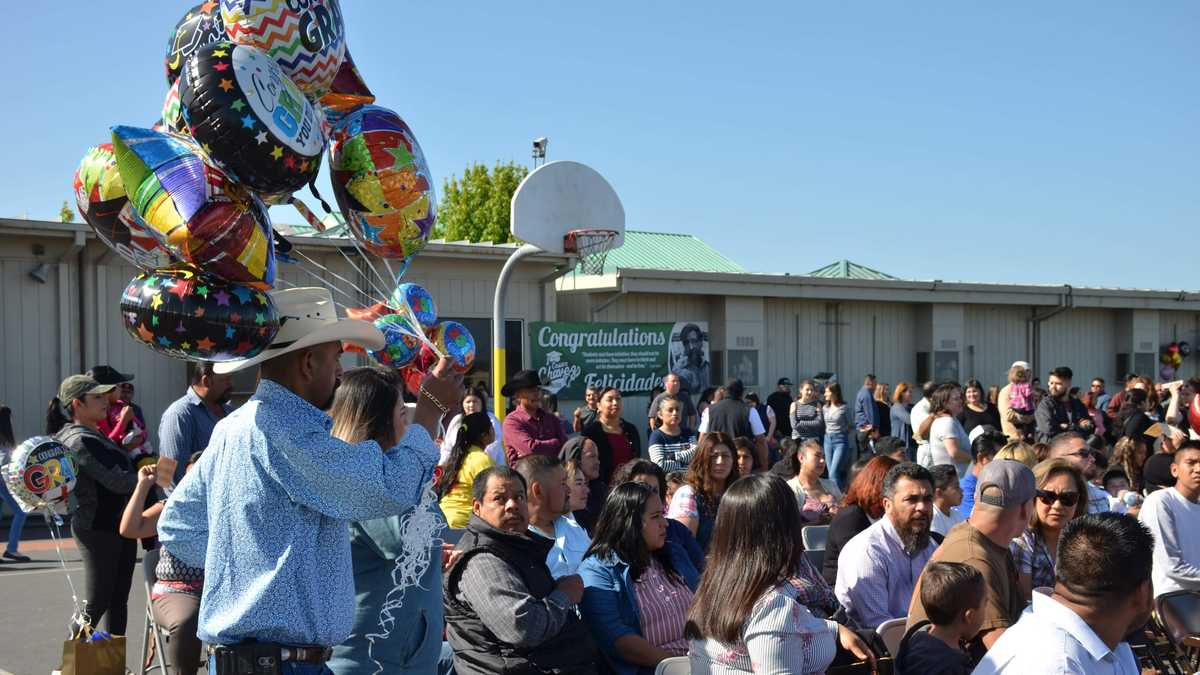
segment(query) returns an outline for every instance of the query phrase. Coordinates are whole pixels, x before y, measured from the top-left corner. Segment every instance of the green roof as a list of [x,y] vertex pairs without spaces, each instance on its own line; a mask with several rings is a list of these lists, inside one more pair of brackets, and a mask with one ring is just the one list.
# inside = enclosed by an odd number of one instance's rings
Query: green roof
[[621,246],[609,252],[604,264],[603,274],[615,273],[618,268],[687,271],[741,273],[747,270],[700,239],[693,235],[633,230],[627,230]]
[[899,280],[898,278],[871,268],[844,259],[810,272],[807,276],[840,279],[886,280]]

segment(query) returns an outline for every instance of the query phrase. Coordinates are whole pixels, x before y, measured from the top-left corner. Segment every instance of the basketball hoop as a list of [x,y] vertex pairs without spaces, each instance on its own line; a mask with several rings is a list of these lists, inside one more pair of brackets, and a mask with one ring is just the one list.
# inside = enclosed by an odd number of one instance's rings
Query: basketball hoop
[[607,253],[612,249],[619,231],[610,229],[575,229],[568,231],[564,238],[564,252],[579,254],[579,269],[582,274],[596,275],[603,274]]

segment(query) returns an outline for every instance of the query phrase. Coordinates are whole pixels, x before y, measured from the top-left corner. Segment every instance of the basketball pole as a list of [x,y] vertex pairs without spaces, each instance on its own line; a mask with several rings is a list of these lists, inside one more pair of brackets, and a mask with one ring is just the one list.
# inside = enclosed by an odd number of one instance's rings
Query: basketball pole
[[523,244],[511,254],[505,263],[498,278],[495,292],[493,314],[493,352],[492,356],[493,378],[493,406],[496,417],[502,421],[505,416],[505,404],[502,389],[506,382],[506,336],[505,323],[507,287],[511,277],[519,262],[525,258],[545,251],[532,244]]

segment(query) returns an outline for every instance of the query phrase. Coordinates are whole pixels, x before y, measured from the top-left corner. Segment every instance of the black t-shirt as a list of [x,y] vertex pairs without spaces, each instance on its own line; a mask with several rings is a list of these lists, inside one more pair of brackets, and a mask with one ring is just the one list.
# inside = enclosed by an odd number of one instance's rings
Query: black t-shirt
[[1001,429],[1001,423],[997,408],[989,404],[983,412],[976,412],[969,407],[964,405],[960,421],[966,433],[969,434],[972,429],[979,426],[989,425],[996,429]]
[[927,620],[913,626],[899,650],[896,661],[896,670],[901,675],[915,674],[928,675],[968,675],[971,671],[971,664],[968,655],[960,649],[955,649],[929,634],[921,624],[928,624]]
[[1153,443],[1154,438],[1149,436],[1145,436],[1145,432],[1156,424],[1145,412],[1137,411],[1130,415],[1125,421],[1123,432],[1125,436],[1144,441],[1148,443]]
[[[790,420],[788,415],[792,398],[788,392],[777,390],[768,396],[765,404],[774,411],[777,423],[777,433],[786,437],[791,435],[791,427]],[[765,424],[767,420],[763,420]]]

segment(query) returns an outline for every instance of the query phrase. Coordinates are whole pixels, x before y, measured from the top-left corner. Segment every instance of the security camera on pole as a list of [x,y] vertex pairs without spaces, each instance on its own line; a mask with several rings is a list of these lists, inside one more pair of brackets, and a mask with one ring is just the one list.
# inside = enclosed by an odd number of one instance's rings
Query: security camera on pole
[[584,273],[598,273],[593,264],[609,250],[622,244],[625,230],[625,213],[619,198],[611,186],[597,171],[581,163],[570,161],[555,161],[546,163],[532,171],[522,182],[512,197],[510,209],[512,235],[525,243],[512,253],[501,270],[495,293],[493,321],[493,398],[496,417],[503,419],[506,406],[501,390],[506,381],[505,305],[508,282],[519,260],[538,253],[570,254],[579,257]]

